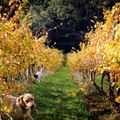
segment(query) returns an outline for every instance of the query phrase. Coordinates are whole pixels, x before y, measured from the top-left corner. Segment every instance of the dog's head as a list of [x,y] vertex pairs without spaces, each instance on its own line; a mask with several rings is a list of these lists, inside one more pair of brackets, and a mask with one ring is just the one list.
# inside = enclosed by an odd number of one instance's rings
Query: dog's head
[[17,104],[21,105],[23,108],[28,109],[33,108],[35,104],[34,102],[34,98],[32,94],[28,93],[27,93],[23,95],[21,95],[21,96],[17,98]]

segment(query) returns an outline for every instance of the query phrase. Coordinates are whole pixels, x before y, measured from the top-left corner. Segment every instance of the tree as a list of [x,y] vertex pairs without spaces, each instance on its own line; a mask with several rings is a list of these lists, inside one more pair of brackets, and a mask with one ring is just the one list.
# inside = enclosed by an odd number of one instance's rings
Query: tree
[[[104,21],[103,14],[103,9],[107,7],[108,8],[110,9],[110,6],[115,5],[113,4],[117,1],[107,0],[108,1],[99,0],[48,0],[42,1],[42,0],[38,3],[33,1],[31,5],[33,5],[32,6],[30,11],[33,17],[32,22],[31,29],[33,33],[33,35],[37,36],[42,32],[47,31],[49,36],[48,40],[47,45],[56,47],[62,49],[66,51],[69,51],[73,48],[71,47],[75,47],[79,48],[77,46],[79,43],[79,42],[83,42],[84,36],[84,34],[81,35],[81,31],[85,31],[83,33],[91,30],[91,26],[93,27],[96,22],[99,21]],[[72,40],[73,38],[72,42],[68,40],[71,38]],[[65,45],[61,45],[61,42],[64,44]],[[73,42],[77,45],[72,44]],[[64,39],[60,41],[60,38],[62,39]],[[69,41],[69,45],[67,44]],[[52,33],[52,38],[51,36]],[[62,34],[61,36],[59,35]],[[78,39],[79,36],[79,41]]]

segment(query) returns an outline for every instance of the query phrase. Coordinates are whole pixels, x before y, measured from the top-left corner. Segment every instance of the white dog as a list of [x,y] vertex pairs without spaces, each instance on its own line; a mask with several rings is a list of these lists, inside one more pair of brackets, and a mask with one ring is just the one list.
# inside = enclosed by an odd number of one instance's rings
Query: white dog
[[44,75],[44,71],[45,67],[43,65],[40,70],[34,74],[34,77],[37,82],[38,82],[42,79]]
[[34,107],[35,103],[34,102],[34,98],[32,94],[27,93],[18,97],[15,97],[11,95],[5,95],[2,100],[3,104],[9,108],[9,112],[10,116],[14,119],[12,120],[34,120],[31,115],[31,108]]

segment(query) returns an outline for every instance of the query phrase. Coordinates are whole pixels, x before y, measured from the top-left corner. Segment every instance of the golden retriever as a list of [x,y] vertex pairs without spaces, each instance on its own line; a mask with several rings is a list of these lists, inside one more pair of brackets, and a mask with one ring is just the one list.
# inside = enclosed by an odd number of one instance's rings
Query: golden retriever
[[2,100],[3,104],[7,107],[9,108],[9,112],[10,116],[14,119],[12,120],[34,120],[31,115],[31,108],[34,107],[35,103],[34,102],[34,98],[32,94],[28,93],[25,94],[18,97],[15,97],[11,95],[5,95]]

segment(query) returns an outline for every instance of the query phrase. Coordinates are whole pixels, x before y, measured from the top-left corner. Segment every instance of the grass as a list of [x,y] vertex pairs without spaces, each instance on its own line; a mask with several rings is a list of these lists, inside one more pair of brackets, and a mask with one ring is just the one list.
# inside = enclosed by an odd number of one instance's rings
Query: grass
[[[108,80],[107,82],[107,77],[105,77],[103,83],[103,89],[107,92],[109,89]],[[102,75],[97,75],[96,78],[96,82],[99,87],[101,84],[101,79]]]
[[34,115],[35,120],[88,120],[89,114],[88,110],[86,108],[85,100],[84,96],[77,86],[74,83],[69,73],[69,72],[68,68],[64,67],[63,67],[53,75],[45,77],[40,83],[36,84],[35,84],[30,88],[26,91],[32,93],[35,95],[35,100],[37,105],[37,109],[33,112],[33,117]]

